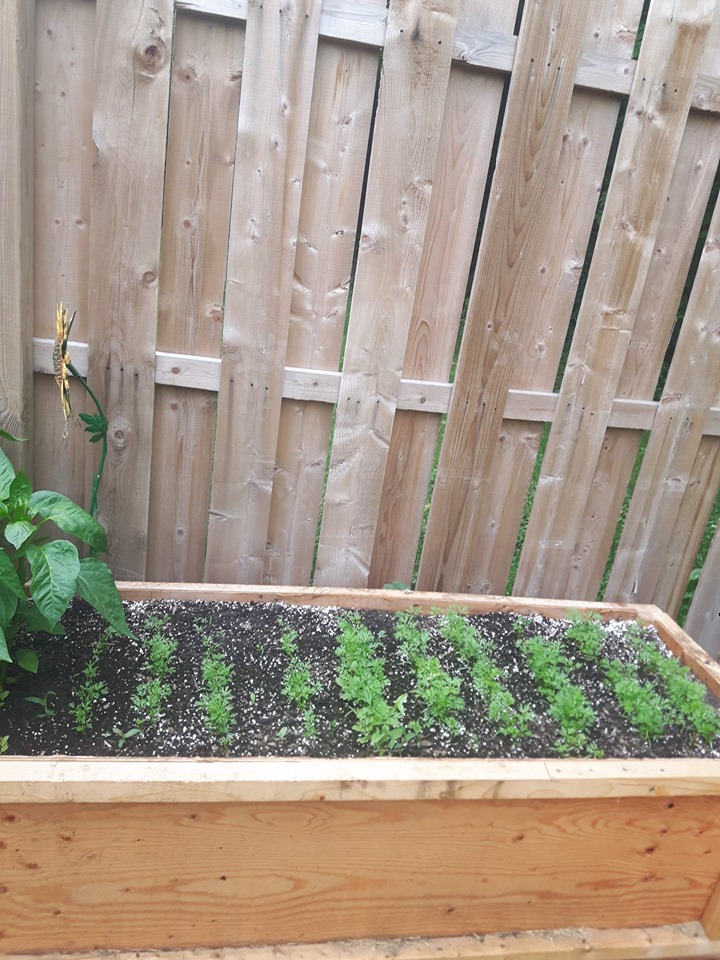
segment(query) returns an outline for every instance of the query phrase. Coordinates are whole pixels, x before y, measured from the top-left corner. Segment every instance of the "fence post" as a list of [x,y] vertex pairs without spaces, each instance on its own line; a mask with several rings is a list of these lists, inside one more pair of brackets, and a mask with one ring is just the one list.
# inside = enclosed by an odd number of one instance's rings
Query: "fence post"
[[[32,89],[35,0],[6,0],[0,6],[0,130],[5,131],[0,141],[0,429],[30,439],[32,426],[32,334],[33,317],[32,298],[33,218],[33,128]],[[32,474],[32,444],[6,446],[17,468]]]

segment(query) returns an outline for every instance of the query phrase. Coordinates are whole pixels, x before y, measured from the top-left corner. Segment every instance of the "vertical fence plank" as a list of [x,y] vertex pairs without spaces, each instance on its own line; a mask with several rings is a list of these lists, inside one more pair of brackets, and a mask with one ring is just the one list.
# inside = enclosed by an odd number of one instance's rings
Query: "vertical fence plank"
[[420,0],[412,0],[402,5],[391,0],[356,280],[354,288],[316,568],[316,583],[366,587],[401,372],[426,229],[457,18],[456,0],[427,5]]
[[277,3],[267,2],[249,6],[234,179],[219,400],[205,575],[206,581],[262,582],[275,460],[299,210],[317,44],[320,0]]
[[[164,207],[157,344],[159,350],[182,354],[219,357],[220,352],[229,225],[245,28],[240,23],[217,18],[205,18],[177,13],[174,41]],[[206,391],[158,385],[155,403],[147,575],[150,580],[199,581],[203,578],[217,397]]]
[[[93,149],[92,140],[93,58],[95,21],[94,0],[37,0],[36,6],[34,251],[34,334],[41,338],[55,339],[55,310],[59,300],[78,313],[72,330],[72,340],[87,341],[90,216]],[[52,376],[39,373],[34,376],[35,410],[33,433],[35,487],[55,490],[88,507],[89,493],[85,470],[87,443],[80,424],[70,421],[66,427],[57,386]],[[88,410],[84,390],[71,389],[74,414]]]
[[658,583],[663,576],[671,549],[672,537],[702,438],[710,407],[720,392],[717,373],[720,367],[720,207],[719,201],[712,219],[680,334],[653,426],[606,591],[607,598],[644,602],[651,601],[667,606],[667,597],[658,596]]
[[[652,400],[673,329],[697,235],[700,228],[720,156],[720,117],[693,110],[688,117],[635,322],[631,339],[618,385],[617,396],[629,399]],[[566,585],[565,596],[569,598],[594,598],[600,588],[615,529],[638,451],[641,435],[638,431],[611,429],[607,431],[591,486]],[[720,7],[716,7],[714,19],[706,43],[700,70],[701,74],[717,76],[720,69]]]
[[[286,362],[288,366],[338,371],[340,361],[353,256],[378,65],[378,50],[323,40],[318,51],[295,263]],[[310,583],[333,409],[326,404],[284,399],[282,405],[263,580],[270,583],[303,584]]]
[[588,10],[586,2],[557,2],[525,7],[485,229],[481,241],[476,274],[438,468],[418,580],[420,589],[465,590],[472,582],[477,560],[476,542],[483,527],[489,472],[526,317],[525,308],[543,282],[537,268],[546,239],[546,218],[559,171],[562,144]]
[[[17,436],[31,437],[33,405],[32,368],[33,175],[33,67],[35,0],[6,0],[0,7],[0,324],[2,328],[2,349],[0,353],[0,428]],[[32,444],[2,444],[11,455],[16,468],[32,475]]]
[[143,579],[145,575],[153,416],[158,281],[173,12],[172,0],[133,0],[122,4],[98,0],[96,13],[94,137],[96,149],[91,217],[89,377],[104,400],[109,423],[109,452],[100,505],[102,521],[109,533],[111,564],[116,575],[124,579]]
[[[565,340],[619,110],[618,100],[576,89],[572,95],[556,180],[545,222],[545,241],[537,263],[526,262],[525,270],[535,269],[542,280],[524,306],[525,315],[510,385],[517,389],[552,391]],[[474,578],[466,584],[473,592],[502,593],[505,589],[543,428],[538,422],[505,420],[500,429],[490,471],[482,522],[475,548]],[[602,0],[589,6],[583,50],[588,55],[625,58],[630,67],[634,39],[643,4],[629,0],[620,5],[608,5]],[[622,22],[627,30],[617,32],[617,22]]]
[[[443,118],[425,242],[402,372],[405,378],[446,381],[449,377],[484,193],[505,78],[454,63],[451,69]],[[397,410],[394,421],[371,564],[368,586],[379,586],[395,581],[410,584],[441,419],[439,414]],[[464,3],[458,20],[501,34],[511,34],[517,10],[517,3],[499,5],[491,0],[482,4]]]
[[650,11],[595,252],[562,385],[516,579],[517,592],[552,597],[564,595],[577,538],[630,339],[682,137],[713,7],[711,0],[698,0],[679,8],[670,0],[658,0]]
[[685,630],[712,656],[720,659],[720,592],[717,587],[720,582],[720,525],[718,525],[705,561],[703,568],[685,623]]

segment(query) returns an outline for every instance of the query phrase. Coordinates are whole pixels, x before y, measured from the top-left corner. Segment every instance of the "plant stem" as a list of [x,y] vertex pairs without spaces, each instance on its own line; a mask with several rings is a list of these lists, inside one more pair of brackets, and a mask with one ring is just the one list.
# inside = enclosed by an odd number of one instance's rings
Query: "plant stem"
[[92,400],[103,423],[101,455],[97,471],[93,478],[89,511],[92,518],[97,518],[98,510],[98,490],[107,455],[107,432],[108,422],[100,403],[87,381],[79,372],[75,366],[70,362],[67,367],[73,377],[79,381]]

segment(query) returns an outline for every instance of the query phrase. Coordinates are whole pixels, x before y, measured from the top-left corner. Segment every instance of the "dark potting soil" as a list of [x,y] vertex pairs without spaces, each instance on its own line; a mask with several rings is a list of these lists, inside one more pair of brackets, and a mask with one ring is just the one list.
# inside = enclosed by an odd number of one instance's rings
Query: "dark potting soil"
[[[337,678],[338,623],[349,611],[288,605],[183,601],[125,602],[127,621],[138,640],[110,635],[98,660],[97,680],[108,689],[93,702],[91,729],[80,733],[71,712],[98,640],[108,626],[85,602],[75,599],[63,620],[67,636],[30,635],[15,645],[36,649],[41,663],[36,676],[15,668],[10,671],[9,695],[0,709],[0,737],[7,735],[10,755],[174,756],[286,756],[349,757],[374,755],[375,751],[359,741],[349,705],[341,699]],[[435,722],[395,753],[402,756],[511,758],[557,756],[558,730],[518,644],[514,616],[497,613],[468,618],[494,645],[494,658],[518,704],[529,704],[537,715],[531,735],[515,739],[498,734],[466,666],[439,632],[438,618],[420,617],[419,625],[430,632],[428,650],[452,676],[460,676],[465,708],[458,713],[455,733]],[[597,664],[577,655],[573,678],[593,704],[597,719],[588,734],[599,755],[610,757],[720,757],[720,736],[708,745],[685,727],[671,726],[651,744],[642,738],[626,718],[609,689]],[[225,746],[207,727],[201,707],[204,637],[235,667],[230,685],[235,722]],[[361,610],[361,619],[382,641],[381,654],[390,683],[384,698],[390,702],[407,692],[404,722],[422,721],[423,704],[414,694],[414,669],[398,648],[392,614]],[[158,630],[151,621],[168,617],[161,635],[177,642],[169,695],[163,702],[156,725],[139,715],[131,700],[141,682],[149,680],[147,637]],[[296,630],[298,656],[307,663],[319,690],[311,701],[317,722],[317,734],[308,740],[300,711],[282,691],[288,660],[280,644],[286,629]],[[620,623],[605,626],[604,655],[634,663],[634,655]],[[562,639],[569,622],[538,617],[529,618],[531,634]],[[47,708],[27,698],[46,699]]]

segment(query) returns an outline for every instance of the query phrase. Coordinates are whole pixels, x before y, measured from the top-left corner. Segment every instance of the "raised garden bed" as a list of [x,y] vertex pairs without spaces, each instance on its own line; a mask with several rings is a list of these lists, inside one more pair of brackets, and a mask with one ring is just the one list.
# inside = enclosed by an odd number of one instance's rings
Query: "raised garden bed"
[[[697,746],[711,755],[670,759],[556,759],[557,731],[552,732],[545,759],[500,759],[393,757],[184,759],[4,757],[0,760],[0,841],[4,855],[0,923],[2,951],[181,948],[380,937],[440,937],[577,927],[615,930],[613,943],[628,943],[628,957],[720,955],[720,766],[712,743]],[[127,600],[147,598],[262,601],[396,611],[412,604],[425,612],[462,606],[472,613],[566,615],[562,603],[378,591],[350,591],[124,584],[121,591]],[[573,608],[653,624],[660,638],[716,696],[720,691],[720,669],[668,618],[653,607],[573,604]],[[283,739],[297,753],[303,744],[304,723],[287,715]],[[346,753],[364,753],[372,747],[354,740]],[[638,941],[637,928],[654,928],[646,934],[647,952]],[[142,739],[137,734],[122,745],[125,753]],[[520,952],[509,945],[505,956],[532,956]],[[443,734],[433,749],[442,752]]]

